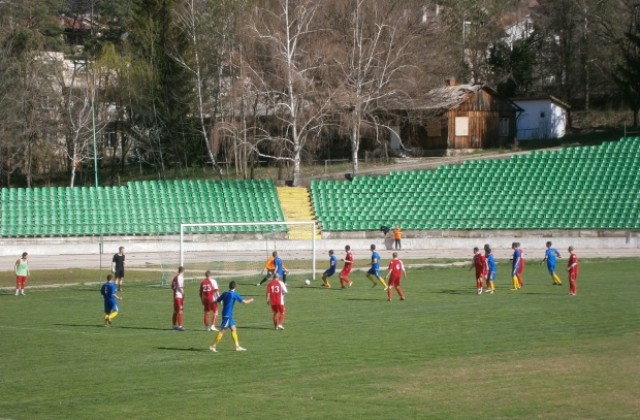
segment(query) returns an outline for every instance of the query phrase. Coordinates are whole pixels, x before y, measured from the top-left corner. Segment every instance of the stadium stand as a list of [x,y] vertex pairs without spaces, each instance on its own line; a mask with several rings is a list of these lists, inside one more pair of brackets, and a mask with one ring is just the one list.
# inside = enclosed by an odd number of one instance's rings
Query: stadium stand
[[469,160],[460,165],[444,165],[433,171],[399,171],[380,177],[357,177],[352,181],[317,180],[312,182],[311,190],[315,212],[324,231],[357,230],[378,230],[381,224],[400,224],[405,229],[634,229],[640,229],[640,136],[595,146],[566,148],[558,151],[537,151],[501,160]]
[[[381,225],[401,225],[405,230],[456,229],[472,230],[529,229],[640,229],[640,137],[630,137],[596,146],[564,148],[556,151],[537,151],[496,160],[467,160],[461,165],[443,165],[436,170],[400,171],[379,177],[356,177],[353,181],[313,180],[310,188],[314,211],[323,231],[378,231]],[[285,221],[273,180],[176,180],[171,181],[133,181],[121,187],[81,187],[5,188],[0,191],[0,236],[5,237],[41,237],[119,235],[162,235],[179,233],[179,223]],[[256,228],[241,226],[223,228],[201,227],[200,232],[240,232]]]
[[[0,236],[5,237],[40,237],[118,235],[161,235],[178,233],[180,223],[284,221],[273,181],[267,180],[226,180],[222,181],[200,180],[177,180],[173,181],[135,181],[121,187],[81,187],[3,188],[0,195],[1,203]],[[225,228],[229,232],[247,230],[243,227]],[[209,227],[200,231],[207,232],[222,230]]]

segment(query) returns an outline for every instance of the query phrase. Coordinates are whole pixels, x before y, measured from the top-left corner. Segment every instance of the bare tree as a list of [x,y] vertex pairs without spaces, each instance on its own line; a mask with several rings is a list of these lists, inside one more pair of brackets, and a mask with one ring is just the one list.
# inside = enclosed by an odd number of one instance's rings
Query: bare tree
[[332,55],[334,59],[332,65],[338,70],[336,76],[336,97],[334,102],[338,108],[349,113],[349,133],[352,163],[352,175],[357,175],[359,168],[359,153],[362,128],[368,127],[377,133],[385,127],[379,113],[383,110],[388,99],[399,96],[408,97],[416,82],[411,80],[420,66],[420,56],[417,45],[427,46],[425,42],[429,29],[428,25],[415,18],[415,11],[419,6],[418,2],[406,1],[386,1],[350,0],[345,2],[339,1],[334,3],[337,13],[331,15],[344,16],[335,22],[335,33],[339,41]]
[[202,43],[205,42],[198,36],[203,23],[201,22],[202,12],[206,7],[207,0],[202,1],[190,0],[185,2],[178,8],[176,13],[179,27],[185,32],[191,43],[193,58],[188,62],[185,57],[177,56],[173,57],[192,74],[195,80],[196,109],[202,137],[206,147],[210,164],[222,178],[222,171],[213,152],[206,122],[205,89],[205,80],[203,73],[200,51],[203,49]]
[[[318,89],[317,81],[312,75],[323,63],[319,51],[315,49],[317,38],[324,29],[315,26],[316,14],[325,1],[310,0],[272,0],[257,8],[252,18],[251,28],[259,44],[257,50],[262,50],[263,54],[247,60],[251,66],[251,77],[260,97],[268,104],[269,116],[275,119],[273,130],[262,130],[267,133],[256,145],[259,155],[291,162],[293,166],[292,181],[293,185],[298,185],[300,179],[302,154],[306,143],[311,137],[319,135],[328,109],[329,101],[322,89]],[[276,143],[275,149],[279,153],[265,153],[261,143]]]

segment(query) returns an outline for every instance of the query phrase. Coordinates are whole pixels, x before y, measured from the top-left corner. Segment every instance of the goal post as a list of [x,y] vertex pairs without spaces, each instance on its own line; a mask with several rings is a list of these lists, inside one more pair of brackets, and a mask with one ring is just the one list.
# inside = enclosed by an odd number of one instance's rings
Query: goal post
[[289,273],[289,276],[308,275],[314,280],[316,276],[316,250],[317,228],[315,221],[294,221],[290,222],[233,222],[187,223],[180,224],[180,239],[179,257],[180,265],[191,271],[195,269],[210,269],[214,271],[214,275],[219,277],[256,276],[262,269],[266,260],[273,251],[277,251]]

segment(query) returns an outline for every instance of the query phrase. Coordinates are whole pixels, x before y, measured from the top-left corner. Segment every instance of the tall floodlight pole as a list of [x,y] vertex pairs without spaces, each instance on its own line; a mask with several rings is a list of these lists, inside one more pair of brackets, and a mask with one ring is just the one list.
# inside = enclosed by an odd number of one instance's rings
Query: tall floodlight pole
[[[95,73],[96,69],[95,64],[96,58],[94,49],[94,53],[92,55],[93,60],[92,67],[93,65],[92,78],[92,103],[91,107],[92,115],[92,129],[93,143],[94,165],[94,169],[95,187],[98,187],[98,168],[97,155],[96,134],[95,111],[95,102],[96,92]],[[95,1],[92,0],[91,5],[91,34],[93,39],[95,36],[94,23],[94,5]],[[95,42],[95,39],[91,40]]]

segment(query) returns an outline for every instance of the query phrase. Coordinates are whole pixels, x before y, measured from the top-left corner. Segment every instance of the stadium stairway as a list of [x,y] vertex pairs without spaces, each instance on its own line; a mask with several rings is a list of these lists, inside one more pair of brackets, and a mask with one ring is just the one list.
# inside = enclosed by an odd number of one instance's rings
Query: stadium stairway
[[[304,187],[276,187],[278,197],[283,213],[286,222],[306,221],[316,221],[311,202],[310,194],[308,189]],[[311,239],[310,234],[306,228],[298,232],[290,232],[290,239]],[[316,227],[316,240],[321,238],[319,229]]]

